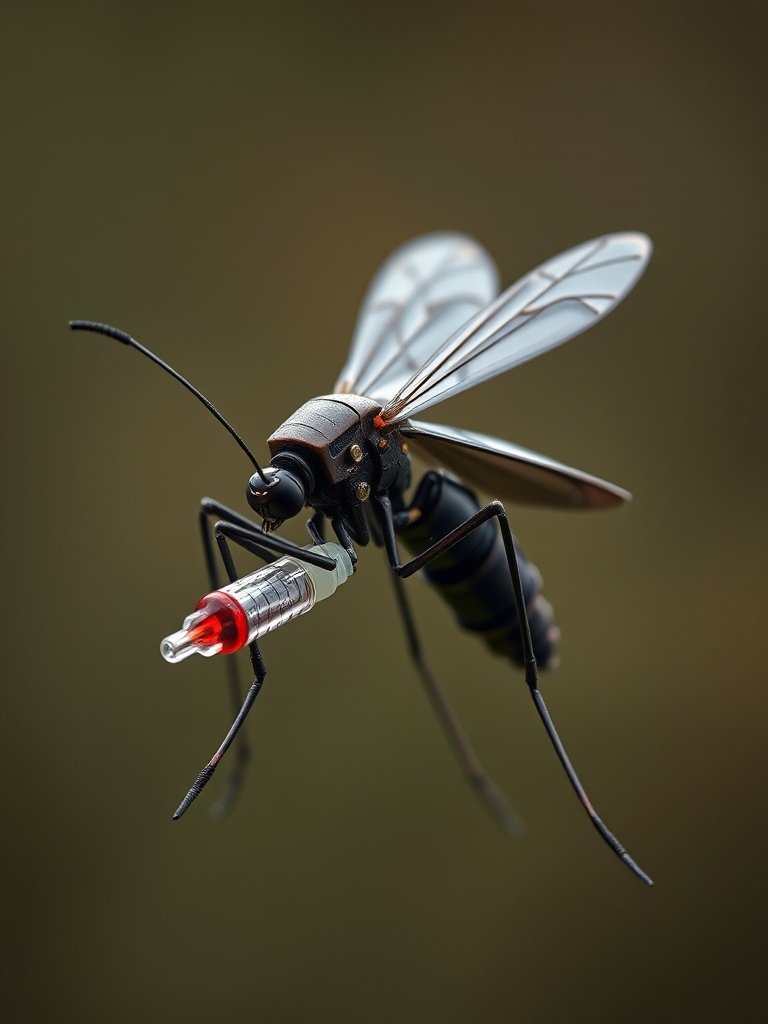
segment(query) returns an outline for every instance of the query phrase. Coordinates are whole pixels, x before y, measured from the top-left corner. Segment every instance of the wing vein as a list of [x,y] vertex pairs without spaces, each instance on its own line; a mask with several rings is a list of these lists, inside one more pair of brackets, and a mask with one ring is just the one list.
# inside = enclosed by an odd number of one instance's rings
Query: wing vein
[[[448,340],[431,363],[426,364],[404,387],[383,412],[383,417],[389,422],[404,408],[405,404],[424,392],[426,383],[432,382],[433,387],[452,373],[463,368],[475,355],[481,354],[491,348],[494,344],[508,336],[512,330],[495,339],[496,331],[491,337],[491,343],[477,350],[471,350],[468,357],[451,368],[449,373],[435,379],[435,375],[469,342],[477,335],[478,331],[520,291],[525,281],[525,278],[512,286],[467,323],[453,338]],[[559,276],[546,274],[549,282],[537,296],[537,300],[563,281],[570,274],[604,246],[605,238],[596,240],[591,249],[587,252],[571,267]],[[518,324],[513,330],[522,325]],[[411,384],[415,385],[409,390]]]
[[508,370],[570,340],[609,313],[635,284],[650,258],[652,246],[647,236],[636,232],[619,232],[587,241],[541,264],[496,298],[496,268],[482,248],[466,236],[442,232],[413,240],[393,255],[375,278],[360,313],[350,354],[335,387],[341,393],[355,392],[378,400],[383,406],[380,416],[384,422],[400,422],[434,404]]
[[[467,265],[458,264],[452,267],[449,265],[454,258],[449,252],[432,272],[420,282],[406,303],[398,303],[391,301],[385,302],[378,305],[374,304],[370,309],[383,308],[390,304],[395,308],[393,318],[382,327],[359,371],[358,378],[362,377],[381,347],[389,333],[396,330],[398,335],[398,348],[389,362],[400,354],[405,353],[414,339],[414,335],[402,341],[401,331],[403,317],[409,305],[420,298],[438,279],[447,277],[452,274],[465,272]],[[378,378],[374,377],[371,384]],[[378,377],[382,376],[379,370]]]

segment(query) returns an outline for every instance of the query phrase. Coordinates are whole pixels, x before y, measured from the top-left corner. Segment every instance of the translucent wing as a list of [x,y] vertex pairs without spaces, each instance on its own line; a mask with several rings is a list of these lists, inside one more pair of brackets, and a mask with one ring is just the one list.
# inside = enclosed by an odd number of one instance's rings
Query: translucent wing
[[638,233],[616,233],[584,243],[546,262],[523,278],[461,326],[412,376],[385,407],[381,415],[384,421],[398,422],[434,404],[510,369],[570,339],[593,324],[612,309],[635,284],[648,262],[652,249],[649,237]]
[[401,426],[401,433],[408,438],[413,451],[427,462],[441,464],[494,498],[543,507],[579,509],[596,509],[613,507],[629,500],[632,496],[626,491],[605,481],[504,440],[457,428],[412,421]]
[[384,404],[437,352],[458,328],[487,305],[498,294],[498,277],[494,263],[482,247],[468,236],[452,233],[436,233],[417,238],[397,250],[384,265],[373,280],[360,312],[350,353],[334,389],[338,393],[356,393],[377,399]]

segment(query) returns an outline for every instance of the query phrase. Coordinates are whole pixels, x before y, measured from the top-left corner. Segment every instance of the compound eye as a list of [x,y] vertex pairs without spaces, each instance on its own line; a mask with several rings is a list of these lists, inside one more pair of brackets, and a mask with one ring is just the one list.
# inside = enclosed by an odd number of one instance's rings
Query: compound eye
[[250,506],[267,520],[281,522],[298,514],[304,506],[306,498],[304,486],[299,478],[287,470],[268,467],[263,475],[255,474],[249,480],[246,496]]
[[274,518],[283,520],[291,518],[298,514],[304,506],[306,496],[301,480],[286,470],[279,470],[274,486],[270,489],[267,498],[269,512]]

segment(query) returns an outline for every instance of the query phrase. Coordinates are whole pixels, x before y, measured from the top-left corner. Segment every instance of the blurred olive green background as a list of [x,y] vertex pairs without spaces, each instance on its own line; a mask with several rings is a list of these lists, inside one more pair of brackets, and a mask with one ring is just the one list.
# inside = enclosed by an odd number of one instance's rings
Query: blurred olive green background
[[[766,950],[764,670],[766,284],[766,4],[170,4],[2,4],[2,270],[5,611],[2,736],[2,1020],[356,1022],[757,1022]],[[157,649],[205,590],[195,505],[204,493],[241,508],[250,464],[217,424],[164,374],[110,341],[66,332],[69,317],[101,318],[129,330],[199,385],[263,456],[266,436],[302,402],[333,387],[368,280],[394,247],[436,228],[466,231],[486,244],[507,283],[562,249],[609,230],[647,230],[657,246],[649,272],[615,315],[572,344],[440,407],[427,417],[504,436],[629,487],[636,500],[621,513],[589,516],[511,510],[513,527],[542,572],[563,633],[561,669],[544,683],[552,713],[599,812],[657,883],[649,892],[604,848],[577,805],[518,676],[452,627],[449,614],[419,579],[410,583],[428,653],[484,760],[530,826],[523,842],[505,841],[461,781],[405,655],[381,553],[363,550],[359,574],[329,602],[263,643],[270,676],[249,724],[256,754],[238,812],[222,825],[208,819],[209,791],[179,825],[169,816],[230,722],[221,665],[200,659],[170,668]],[[300,522],[284,532],[303,541]]]

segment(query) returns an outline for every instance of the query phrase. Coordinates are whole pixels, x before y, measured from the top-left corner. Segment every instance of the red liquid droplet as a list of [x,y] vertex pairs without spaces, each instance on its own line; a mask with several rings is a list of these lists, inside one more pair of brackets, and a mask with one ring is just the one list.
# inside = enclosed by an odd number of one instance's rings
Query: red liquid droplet
[[222,648],[220,653],[229,654],[241,649],[246,643],[248,638],[248,625],[245,613],[239,603],[229,595],[218,590],[201,599],[196,609],[208,612],[207,616],[189,631],[190,641],[201,647],[208,647],[221,644]]

